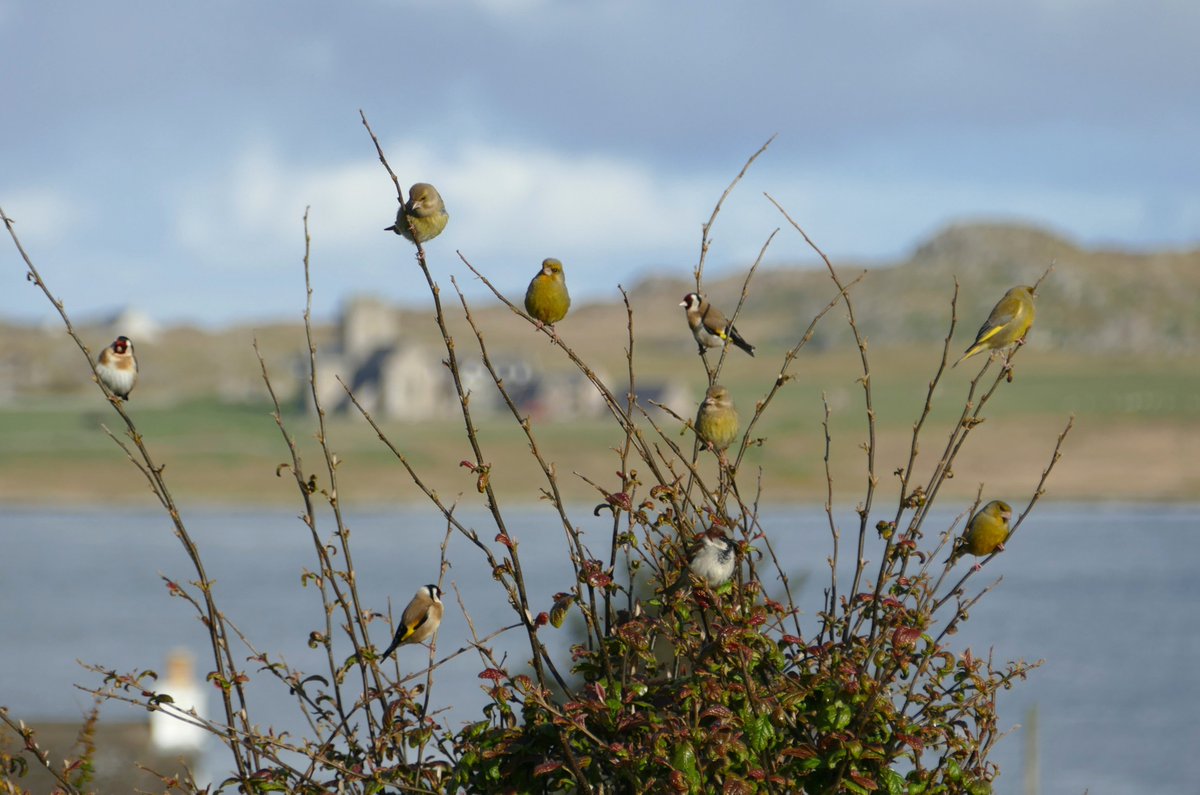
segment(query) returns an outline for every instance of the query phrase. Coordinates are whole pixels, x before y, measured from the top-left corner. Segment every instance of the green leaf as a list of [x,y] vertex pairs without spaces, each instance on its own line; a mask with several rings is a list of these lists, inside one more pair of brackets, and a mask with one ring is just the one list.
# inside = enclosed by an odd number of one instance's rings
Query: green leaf
[[768,715],[763,714],[756,716],[751,715],[748,719],[744,719],[744,728],[751,749],[757,753],[760,753],[767,748],[775,736],[774,727]]
[[689,741],[676,745],[671,758],[671,764],[674,769],[682,773],[688,784],[690,792],[700,792],[702,781],[697,765],[695,750]]

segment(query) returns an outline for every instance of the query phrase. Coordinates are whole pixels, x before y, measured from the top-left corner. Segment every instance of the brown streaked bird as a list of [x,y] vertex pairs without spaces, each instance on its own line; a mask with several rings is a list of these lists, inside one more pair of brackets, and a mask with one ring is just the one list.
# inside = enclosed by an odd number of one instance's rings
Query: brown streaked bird
[[1000,500],[993,500],[981,508],[970,520],[963,534],[956,542],[947,563],[953,563],[966,554],[983,557],[1003,549],[1003,545],[1010,533],[1009,521],[1012,515],[1012,510],[1009,504]]
[[114,342],[101,351],[96,368],[99,378],[113,394],[125,400],[129,400],[129,394],[136,384],[138,376],[138,367],[134,352],[133,342],[124,336],[118,336]]
[[379,655],[380,659],[387,658],[397,647],[407,644],[424,642],[437,630],[443,617],[444,606],[440,598],[442,591],[437,585],[428,584],[420,587],[405,608],[393,639],[387,648]]
[[714,384],[707,389],[705,397],[700,405],[695,423],[695,429],[701,441],[709,445],[720,454],[735,440],[739,431],[739,419],[728,390],[719,384]]
[[525,298],[525,309],[541,325],[553,325],[565,318],[570,306],[570,297],[566,286],[562,263],[558,259],[548,258],[543,261],[541,268],[529,284]]
[[408,201],[398,210],[395,223],[384,231],[392,231],[415,243],[424,243],[438,236],[448,224],[448,216],[442,197],[433,185],[426,183],[416,183],[410,188]]
[[1010,289],[993,308],[988,318],[980,328],[974,341],[954,365],[984,350],[997,350],[1016,344],[1022,344],[1034,321],[1035,311],[1033,287],[1022,285]]
[[691,584],[693,577],[714,589],[728,581],[732,576],[736,562],[734,541],[721,530],[715,527],[711,527],[688,546],[688,569],[680,575],[672,585],[663,592],[664,598]]
[[722,347],[726,342],[731,342],[753,357],[756,348],[744,340],[733,325],[728,321],[722,313],[709,303],[705,297],[694,292],[685,295],[680,303],[685,309],[687,321],[697,342],[701,355],[708,348]]

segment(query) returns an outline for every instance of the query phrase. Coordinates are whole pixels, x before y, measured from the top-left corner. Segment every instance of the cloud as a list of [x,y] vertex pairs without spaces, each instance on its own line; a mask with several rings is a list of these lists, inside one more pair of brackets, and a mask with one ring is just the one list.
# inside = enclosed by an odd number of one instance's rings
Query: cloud
[[197,256],[226,263],[230,267],[260,266],[302,245],[302,218],[306,207],[310,207],[311,225],[321,233],[321,245],[351,249],[369,227],[386,227],[388,186],[380,171],[368,161],[303,167],[290,166],[271,145],[258,142],[246,146],[223,171],[219,169],[208,184],[178,200],[174,232],[177,242]]
[[13,190],[2,197],[5,211],[13,219],[16,230],[27,249],[32,245],[49,244],[62,236],[64,229],[79,229],[88,220],[82,205],[65,194],[47,187],[26,187]]
[[[439,148],[411,140],[398,140],[385,145],[392,168],[399,174],[406,191],[410,182],[429,181],[438,186],[446,201],[452,224],[437,245],[447,242],[466,255],[494,265],[519,262],[531,268],[547,255],[582,263],[624,262],[631,268],[678,249],[695,250],[699,227],[720,190],[703,179],[665,176],[634,160],[604,155],[583,155],[474,141]],[[392,222],[397,204],[393,187],[375,157],[366,157],[314,167],[292,166],[272,146],[259,142],[247,145],[207,187],[181,201],[175,225],[176,238],[197,256],[235,270],[265,267],[299,248],[302,209],[311,204],[310,225],[316,247],[342,260],[378,257],[379,246],[395,243],[382,230]]]

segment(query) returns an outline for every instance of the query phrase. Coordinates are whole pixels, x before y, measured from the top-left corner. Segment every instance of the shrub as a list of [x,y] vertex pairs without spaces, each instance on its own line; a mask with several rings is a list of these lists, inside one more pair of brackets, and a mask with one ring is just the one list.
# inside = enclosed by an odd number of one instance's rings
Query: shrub
[[[716,454],[697,440],[680,445],[676,421],[690,428],[692,419],[655,420],[630,393],[618,395],[557,335],[493,288],[497,298],[538,329],[598,390],[621,433],[615,482],[596,478],[597,514],[611,514],[609,544],[598,552],[587,547],[560,495],[557,469],[539,450],[536,425],[521,413],[492,365],[484,333],[454,282],[476,348],[544,475],[543,493],[563,526],[562,554],[573,584],[543,606],[527,593],[518,533],[507,524],[459,372],[458,344],[448,331],[442,297],[419,243],[415,260],[427,283],[459,402],[478,492],[495,525],[493,537],[461,522],[366,410],[348,395],[413,481],[445,518],[448,530],[469,539],[514,612],[514,624],[472,638],[490,700],[479,719],[458,729],[441,724],[427,709],[440,661],[432,656],[422,682],[388,680],[367,631],[373,613],[358,598],[351,544],[338,501],[338,465],[315,384],[318,358],[308,308],[305,313],[311,387],[323,460],[312,469],[300,457],[264,363],[263,374],[284,444],[313,544],[315,567],[303,579],[321,592],[326,616],[308,644],[326,653],[323,672],[296,671],[242,637],[216,604],[203,562],[159,465],[120,400],[97,382],[125,426],[124,439],[110,433],[159,498],[195,568],[192,584],[166,583],[201,616],[213,651],[210,679],[221,695],[222,716],[209,720],[183,711],[154,691],[154,672],[97,670],[105,679],[98,695],[162,710],[205,727],[227,746],[232,767],[217,790],[312,792],[705,792],[912,793],[987,792],[998,771],[987,757],[997,736],[996,697],[1033,667],[1022,661],[998,663],[954,647],[953,633],[992,585],[971,590],[983,562],[960,575],[943,558],[957,526],[928,527],[927,517],[991,396],[1012,376],[1014,350],[990,376],[991,359],[972,380],[961,412],[927,478],[918,478],[918,450],[939,382],[947,369],[958,289],[955,283],[946,337],[892,498],[880,493],[870,361],[855,318],[852,294],[859,278],[846,282],[779,204],[775,207],[821,257],[831,277],[830,299],[788,351],[729,450]],[[829,405],[824,417],[830,543],[823,601],[806,612],[794,601],[791,581],[759,513],[760,493],[747,497],[747,452],[771,440],[754,437],[757,423],[793,377],[790,370],[828,311],[843,305],[861,359],[867,482],[848,538],[842,538],[831,503]],[[252,675],[271,677],[290,690],[313,730],[309,737],[286,737],[254,724],[243,687]],[[737,573],[715,588],[687,573],[687,546],[710,526],[736,541]],[[495,658],[488,642],[506,630],[524,633],[529,655],[517,664]],[[8,224],[33,281],[53,304],[94,372],[94,360]],[[748,160],[705,224],[694,282],[701,293],[709,236],[722,202],[769,143]],[[543,639],[570,620],[582,628],[568,659],[551,653]],[[1014,534],[1039,498],[1071,423],[1067,423],[1036,490],[1012,527]],[[724,348],[698,357],[711,385],[721,376]],[[628,382],[635,385],[633,317],[626,295]],[[404,200],[400,184],[363,117],[382,162]],[[839,580],[839,562],[853,554],[850,582]],[[326,505],[334,516],[331,534],[317,523]],[[8,773],[18,773],[24,757],[5,753]],[[192,783],[164,780],[168,790],[194,791]],[[750,291],[757,261],[746,274],[741,301]],[[306,213],[304,275],[309,285]],[[463,257],[463,263],[489,286],[487,278]],[[82,791],[64,778],[64,791]]]

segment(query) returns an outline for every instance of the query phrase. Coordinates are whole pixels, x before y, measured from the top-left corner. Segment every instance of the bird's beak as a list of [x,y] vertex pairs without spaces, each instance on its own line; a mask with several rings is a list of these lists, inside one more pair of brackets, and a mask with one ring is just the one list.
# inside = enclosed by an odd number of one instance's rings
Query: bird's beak
[[686,300],[679,302],[679,306],[685,307],[687,306],[687,302]]

